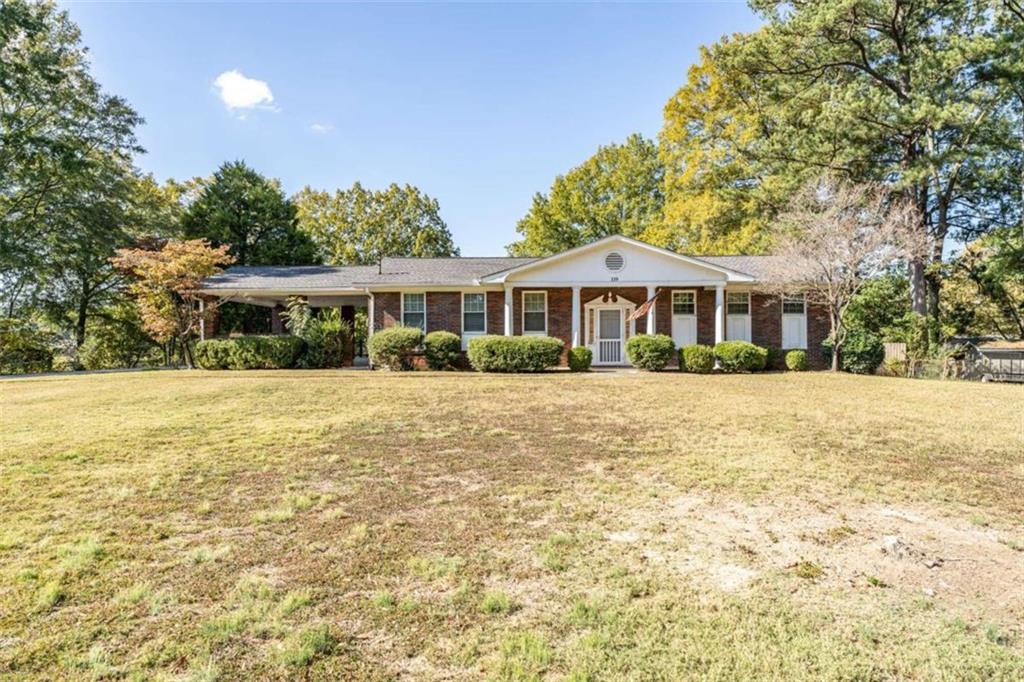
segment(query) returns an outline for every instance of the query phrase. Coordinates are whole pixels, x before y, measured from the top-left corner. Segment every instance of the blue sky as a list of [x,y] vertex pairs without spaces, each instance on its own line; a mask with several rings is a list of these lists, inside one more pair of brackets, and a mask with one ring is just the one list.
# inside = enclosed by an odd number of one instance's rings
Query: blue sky
[[725,34],[753,29],[758,22],[742,2],[632,5],[560,4],[199,4],[65,3],[90,49],[94,74],[109,92],[124,96],[146,119],[139,136],[147,151],[138,164],[161,180],[210,174],[224,160],[243,159],[263,174],[279,178],[289,194],[307,185],[323,189],[347,187],[357,180],[372,188],[393,182],[415,184],[440,202],[443,215],[464,255],[500,255],[515,237],[514,224],[528,210],[533,193],[546,190],[555,176],[589,158],[598,145],[621,140],[635,130],[653,138],[660,128],[663,104],[682,83],[701,46]]

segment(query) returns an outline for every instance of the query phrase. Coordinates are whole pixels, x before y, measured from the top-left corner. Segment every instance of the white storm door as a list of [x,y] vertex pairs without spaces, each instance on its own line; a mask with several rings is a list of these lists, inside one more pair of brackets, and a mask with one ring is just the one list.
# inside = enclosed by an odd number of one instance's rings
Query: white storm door
[[807,349],[807,334],[806,303],[803,296],[786,296],[783,300],[782,329],[782,349]]
[[617,309],[598,309],[597,332],[597,355],[596,362],[600,364],[621,364],[623,349],[623,310]]
[[696,291],[672,291],[672,338],[677,348],[687,345],[696,344],[697,338]]
[[728,292],[726,300],[726,340],[732,340],[751,341],[751,326],[750,295],[746,292]]

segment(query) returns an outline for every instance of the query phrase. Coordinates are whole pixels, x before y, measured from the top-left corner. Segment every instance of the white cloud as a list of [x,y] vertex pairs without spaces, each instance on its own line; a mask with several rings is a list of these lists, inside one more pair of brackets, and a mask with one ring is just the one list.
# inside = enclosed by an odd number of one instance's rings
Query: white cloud
[[310,127],[310,131],[316,134],[325,134],[333,130],[333,125],[329,124],[317,123],[313,123]]
[[264,81],[247,77],[238,70],[230,70],[222,73],[215,79],[214,84],[219,91],[220,98],[229,110],[241,110],[257,108],[267,108],[273,103],[273,95],[268,84]]

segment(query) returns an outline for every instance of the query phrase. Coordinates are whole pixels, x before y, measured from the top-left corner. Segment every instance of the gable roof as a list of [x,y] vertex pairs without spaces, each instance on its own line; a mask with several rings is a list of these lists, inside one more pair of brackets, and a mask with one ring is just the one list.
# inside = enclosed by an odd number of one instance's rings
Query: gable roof
[[567,258],[616,243],[626,244],[676,259],[689,264],[707,268],[736,278],[740,281],[753,281],[753,277],[746,273],[731,268],[723,264],[717,264],[705,258],[690,256],[656,246],[621,235],[611,235],[596,241],[567,250],[547,257],[535,259],[500,272],[494,273],[483,278],[484,282],[502,282],[510,274],[523,272]]

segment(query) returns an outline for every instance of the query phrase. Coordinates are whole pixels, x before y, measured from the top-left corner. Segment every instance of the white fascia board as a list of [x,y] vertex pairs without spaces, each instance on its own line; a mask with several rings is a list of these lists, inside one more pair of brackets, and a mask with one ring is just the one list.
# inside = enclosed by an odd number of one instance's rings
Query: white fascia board
[[195,291],[201,294],[220,297],[221,298],[246,297],[267,298],[297,296],[321,296],[366,294],[367,290],[364,286],[356,288],[328,289],[247,289],[201,288]]

